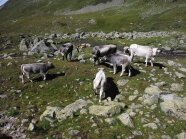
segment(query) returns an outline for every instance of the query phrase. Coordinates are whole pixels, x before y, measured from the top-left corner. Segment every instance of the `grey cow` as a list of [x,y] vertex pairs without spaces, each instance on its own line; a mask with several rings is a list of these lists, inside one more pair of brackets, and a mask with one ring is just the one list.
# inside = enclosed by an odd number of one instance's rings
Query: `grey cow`
[[[74,45],[71,43],[67,43],[63,44],[60,48],[60,52],[63,58],[63,61],[65,56],[68,62],[70,58],[70,62],[72,59],[72,53]],[[68,56],[69,54],[69,59],[67,58]],[[78,47],[77,50],[79,53]]]
[[128,67],[129,71],[129,75],[127,76],[131,76],[131,68],[132,60],[133,56],[132,55],[130,56],[122,54],[117,54],[117,53],[115,54],[111,54],[105,57],[105,59],[109,64],[113,65],[114,74],[116,74],[117,68],[117,66],[122,66],[122,71],[120,75],[121,77],[125,71],[126,67]]
[[53,64],[50,62],[46,63],[39,63],[27,64],[23,64],[21,65],[22,77],[22,83],[24,83],[24,76],[26,75],[28,79],[32,82],[33,82],[30,78],[30,74],[32,73],[34,74],[39,73],[43,75],[44,76],[44,80],[46,80],[46,74],[49,69],[55,68]]
[[107,55],[115,53],[117,49],[117,46],[112,44],[109,45],[106,45],[96,46],[93,48],[92,53],[94,61],[94,66],[96,63],[97,60],[99,64],[99,58],[103,57]]

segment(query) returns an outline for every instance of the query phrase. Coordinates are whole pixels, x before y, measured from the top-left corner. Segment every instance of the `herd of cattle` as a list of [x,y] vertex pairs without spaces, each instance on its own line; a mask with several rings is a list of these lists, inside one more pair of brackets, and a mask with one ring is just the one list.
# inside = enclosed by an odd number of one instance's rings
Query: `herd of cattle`
[[[98,65],[100,60],[104,62],[108,63],[113,66],[114,74],[116,74],[117,68],[119,66],[123,67],[120,75],[121,77],[124,73],[126,68],[128,67],[129,71],[129,75],[127,76],[131,76],[131,66],[133,59],[134,56],[145,57],[146,67],[149,60],[151,62],[151,66],[153,66],[154,55],[155,57],[159,52],[160,54],[160,49],[151,47],[152,46],[145,46],[134,44],[130,45],[130,47],[124,47],[124,53],[122,54],[117,52],[117,46],[112,44],[109,45],[102,45],[93,47],[92,54],[94,62],[94,66],[97,62]],[[38,73],[42,74],[44,76],[44,80],[46,80],[46,74],[49,69],[55,68],[53,64],[50,62],[46,62],[48,63],[41,63],[23,64],[21,65],[22,77],[22,83],[24,83],[24,76],[26,75],[28,79],[32,82],[30,78],[30,74],[33,73],[35,74]],[[95,92],[96,96],[99,88],[100,88],[100,97],[99,102],[101,102],[102,93],[104,92],[106,88],[107,80],[106,76],[104,72],[104,68],[98,68],[98,72],[93,82],[93,88]],[[72,59],[72,53],[74,45],[71,43],[64,43],[60,48],[60,52],[64,61],[64,57],[66,57],[67,61],[71,61]],[[129,53],[129,55],[123,54],[125,53]],[[77,50],[79,53],[79,50],[77,46]]]

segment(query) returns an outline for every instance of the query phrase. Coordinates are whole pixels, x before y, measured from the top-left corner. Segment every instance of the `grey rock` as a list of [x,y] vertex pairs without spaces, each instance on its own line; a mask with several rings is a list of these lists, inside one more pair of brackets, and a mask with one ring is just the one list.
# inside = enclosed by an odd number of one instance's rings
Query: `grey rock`
[[116,121],[116,119],[114,118],[106,118],[105,121],[106,122],[111,125],[115,123]]
[[78,56],[78,60],[84,60],[84,54]]
[[176,76],[179,78],[185,78],[185,75],[181,73],[177,72],[175,72]]
[[179,139],[186,139],[186,133],[184,132],[181,133],[175,136]]
[[180,71],[186,72],[186,68],[179,68]]
[[41,120],[45,117],[53,118],[57,118],[58,121],[62,121],[68,118],[72,118],[73,117],[75,112],[76,112],[80,109],[86,106],[87,106],[88,102],[82,99],[78,99],[80,100],[77,100],[73,103],[66,106],[65,108],[53,107],[48,106],[46,110],[44,112],[40,117],[40,121]]
[[121,79],[117,81],[117,85],[120,86],[124,86],[126,84],[128,84],[126,83],[130,80],[126,79]]
[[167,85],[166,84],[166,82],[162,81],[163,82],[159,82],[155,83],[155,86],[160,87]]
[[168,135],[162,135],[161,138],[164,139],[170,139],[172,138]]
[[81,111],[80,109],[80,114],[88,114],[88,110],[86,109],[82,109]]
[[129,97],[129,101],[132,101],[136,99],[137,97],[137,95],[132,95],[130,96]]
[[168,65],[171,66],[182,66],[180,63],[169,60],[168,61]]
[[35,128],[33,123],[30,123],[28,129],[29,131],[33,131],[34,129]]
[[170,90],[175,91],[183,91],[183,84],[173,83],[171,86]]
[[164,99],[165,101],[161,103],[160,104],[161,110],[167,114],[177,118],[181,120],[186,120],[186,112],[185,114],[186,108],[186,98],[182,98],[178,97],[174,98],[175,97],[174,95],[172,99],[170,96],[170,99],[166,100],[168,99]]
[[69,133],[72,137],[73,136],[77,135],[80,131],[78,130],[70,130]]
[[152,129],[157,129],[158,128],[156,124],[154,123],[149,123],[142,126],[144,127],[148,127]]
[[129,114],[125,113],[124,113],[120,115],[119,114],[118,118],[123,124],[129,127],[133,128],[134,126],[134,122],[132,118],[131,118]]
[[94,105],[90,106],[89,109],[89,113],[95,115],[99,116],[103,116],[108,117],[113,116],[120,113],[121,111],[125,106],[125,104],[120,102],[121,103],[115,102],[107,102],[103,104],[106,106]]
[[144,92],[149,95],[155,95],[160,96],[158,95],[162,92],[159,88],[159,87],[151,85],[150,87],[145,88],[145,91]]
[[144,98],[143,104],[147,105],[151,105],[156,104],[158,103],[158,99],[159,99],[157,95],[153,95],[149,97],[145,99]]

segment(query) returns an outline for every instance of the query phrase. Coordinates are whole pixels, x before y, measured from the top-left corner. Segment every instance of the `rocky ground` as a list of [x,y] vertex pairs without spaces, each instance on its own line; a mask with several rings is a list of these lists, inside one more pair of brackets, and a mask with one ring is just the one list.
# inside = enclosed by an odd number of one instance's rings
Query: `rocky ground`
[[[0,71],[0,80],[1,84],[0,91],[0,130],[1,132],[0,137],[27,138],[119,138],[125,138],[129,139],[134,138],[155,138],[169,139],[173,138],[186,139],[185,127],[186,123],[186,95],[185,74],[186,70],[185,59],[185,39],[184,34],[177,32],[138,32],[122,33],[114,32],[108,33],[98,32],[90,33],[62,34],[45,34],[45,36],[30,36],[22,34],[15,39],[1,36]],[[91,55],[92,46],[101,43],[115,43],[122,47],[121,42],[125,42],[127,46],[133,43],[137,43],[156,46],[164,49],[164,52],[172,52],[173,56],[181,48],[181,57],[176,58],[172,56],[171,59],[167,59],[166,53],[161,57],[157,57],[155,61],[154,67],[145,67],[144,59],[135,58],[132,67],[132,77],[128,77],[126,72],[123,77],[118,76],[120,72],[113,76],[112,68],[104,64],[93,66]],[[33,75],[34,83],[27,82],[22,85],[20,77],[20,65],[24,63],[41,62],[52,61],[57,69],[49,71],[46,82],[41,79],[40,75]],[[105,67],[109,89],[106,93],[102,103],[99,103],[92,89],[92,83],[98,67]],[[86,48],[77,53],[77,51],[73,51],[73,62],[62,61],[58,49],[60,44],[71,41],[76,45],[82,42],[86,44]]]

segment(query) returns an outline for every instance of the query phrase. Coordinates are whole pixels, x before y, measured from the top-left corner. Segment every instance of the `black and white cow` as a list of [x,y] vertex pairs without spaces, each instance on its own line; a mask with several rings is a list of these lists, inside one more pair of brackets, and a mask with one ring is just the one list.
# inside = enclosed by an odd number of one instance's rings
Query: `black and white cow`
[[99,64],[99,58],[103,57],[110,54],[115,53],[117,49],[117,46],[115,45],[109,44],[111,45],[106,45],[96,46],[93,48],[92,53],[94,61],[94,66],[96,63],[97,60]]
[[[72,60],[72,51],[73,51],[73,47],[75,46],[72,43],[66,43],[64,44],[60,47],[60,52],[62,56],[64,61],[64,57],[66,57],[67,61],[71,61]],[[78,48],[77,48],[77,51],[79,52]],[[69,59],[68,59],[68,56],[69,56]],[[69,60],[70,59],[70,60]]]

